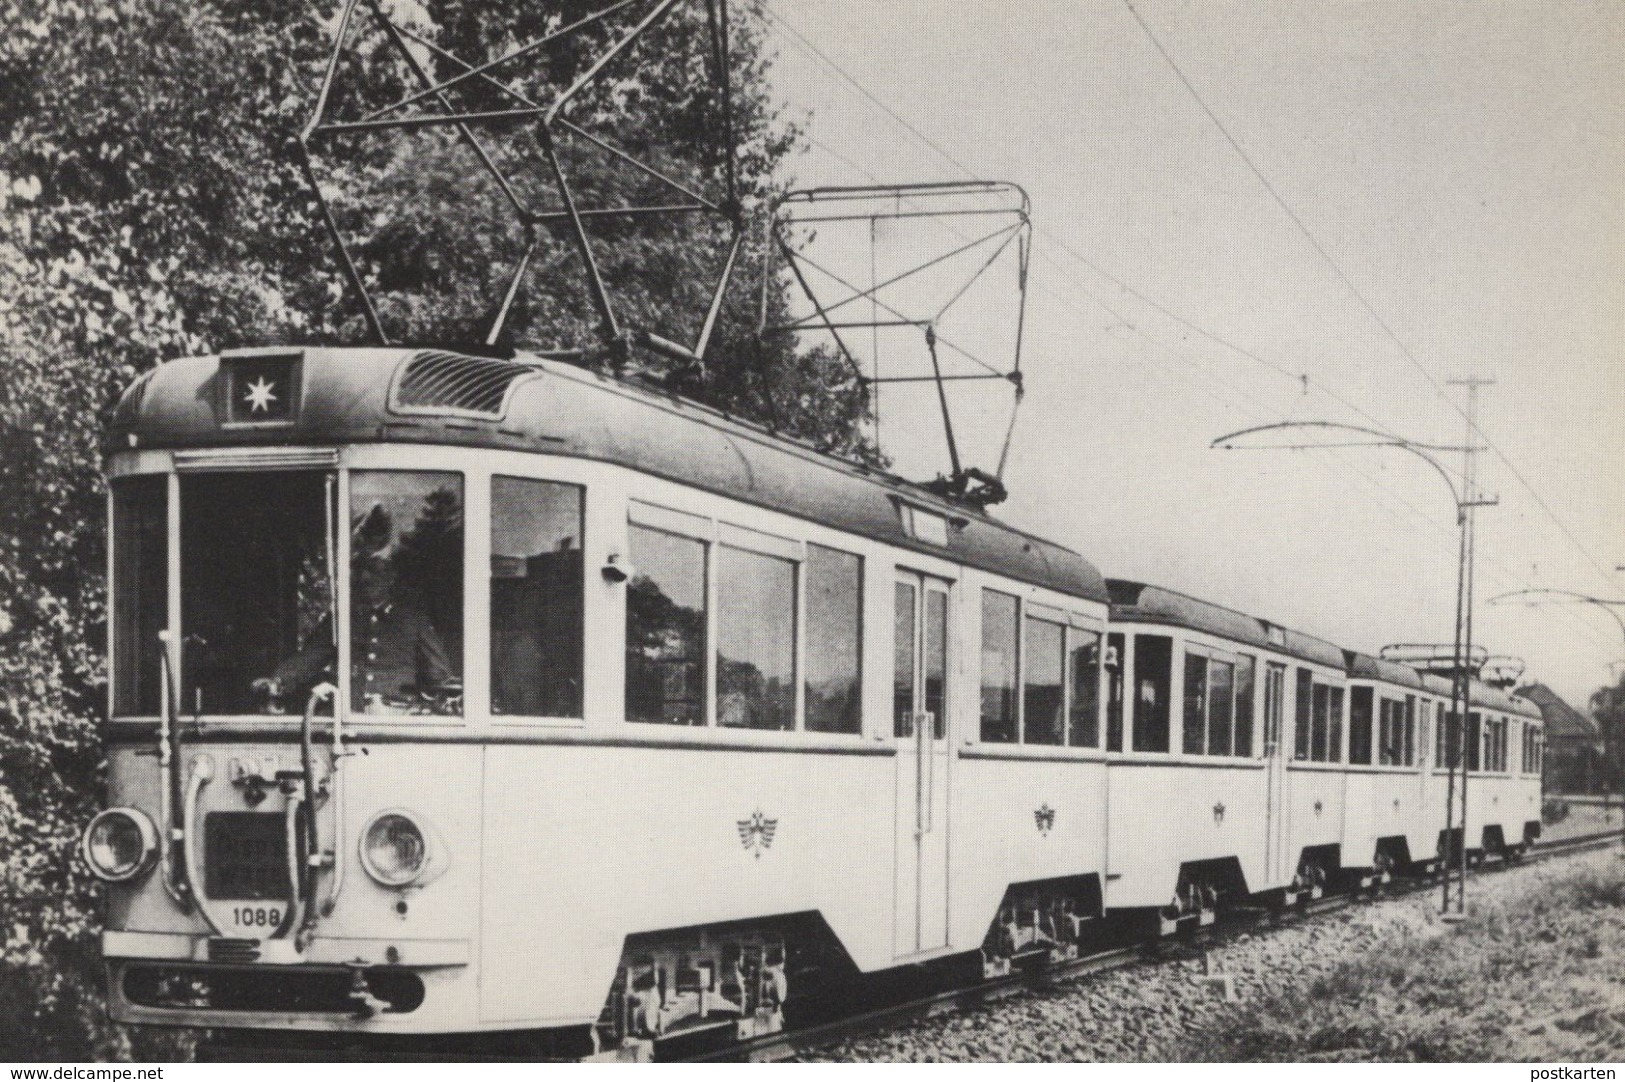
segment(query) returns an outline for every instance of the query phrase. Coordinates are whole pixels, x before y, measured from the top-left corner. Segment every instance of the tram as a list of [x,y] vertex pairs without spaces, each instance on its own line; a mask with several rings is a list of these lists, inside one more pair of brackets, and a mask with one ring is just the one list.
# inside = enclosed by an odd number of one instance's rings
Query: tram
[[[1145,918],[1153,935],[1211,921],[1223,905],[1264,898],[1283,905],[1354,875],[1367,884],[1445,857],[1440,681],[1170,590],[1105,578],[1082,556],[885,473],[846,463],[668,394],[542,358],[416,348],[248,349],[163,363],[128,388],[110,424],[110,805],[85,828],[82,856],[106,886],[105,953],[113,1017],[122,1022],[385,1038],[571,1033],[585,1055],[647,1055],[662,1039],[716,1029],[738,1038],[773,1031],[838,974],[959,968],[971,981],[1086,950],[1109,922]],[[1524,702],[1475,684],[1468,846],[1511,857],[1539,831],[1539,714]]]

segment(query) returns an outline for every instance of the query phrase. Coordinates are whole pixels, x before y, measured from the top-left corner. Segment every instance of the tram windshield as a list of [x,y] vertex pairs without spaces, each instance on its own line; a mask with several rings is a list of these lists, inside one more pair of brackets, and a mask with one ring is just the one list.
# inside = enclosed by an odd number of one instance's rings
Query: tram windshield
[[186,475],[180,480],[181,554],[181,712],[203,714],[279,713],[287,707],[265,682],[285,657],[331,644],[334,591],[327,524],[332,520],[333,476],[315,471]]
[[[299,713],[318,682],[337,682],[339,590],[348,591],[350,709],[355,713],[456,715],[462,712],[463,592],[463,496],[461,475],[435,472],[354,471],[349,474],[349,514],[338,506],[338,475],[316,471],[245,471],[180,477],[178,709],[186,715]],[[114,485],[114,714],[126,716],[158,713],[161,675],[158,635],[165,625],[164,480],[139,478]],[[350,573],[335,575],[347,528]]]

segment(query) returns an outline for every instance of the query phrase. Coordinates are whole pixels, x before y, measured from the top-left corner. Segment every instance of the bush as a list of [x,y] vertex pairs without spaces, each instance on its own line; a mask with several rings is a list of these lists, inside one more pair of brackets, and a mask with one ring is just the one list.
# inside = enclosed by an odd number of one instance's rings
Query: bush
[[1529,879],[1495,889],[1478,888],[1470,921],[1456,930],[1419,938],[1405,930],[1337,963],[1329,972],[1303,983],[1288,982],[1266,998],[1244,1007],[1190,1051],[1190,1058],[1218,1062],[1256,1060],[1508,1061],[1607,1058],[1618,1046],[1609,1046],[1610,1032],[1588,1033],[1567,1023],[1599,1009],[1596,992],[1612,980],[1614,961],[1625,948],[1625,883],[1612,852],[1575,867],[1533,868]]
[[[104,763],[97,722],[105,710],[104,489],[100,435],[117,393],[157,361],[250,343],[351,341],[358,322],[289,143],[307,120],[328,58],[337,0],[30,0],[0,5],[0,459],[0,916],[0,1059],[81,1059],[184,1055],[190,1037],[161,1033],[133,1037],[107,1025],[99,994],[94,883],[74,858],[78,832],[96,808]],[[488,259],[422,259],[419,275],[406,265],[442,225],[461,254],[496,251],[490,224],[448,205],[471,186],[448,154],[379,155],[375,146],[327,156],[328,177],[350,194],[338,210],[375,227],[392,214],[410,236],[357,245],[385,312],[411,312],[417,333],[454,333],[470,316],[453,310],[496,265]],[[827,353],[795,357],[787,345],[744,363],[755,343],[749,302],[735,289],[716,329],[720,363],[697,390],[718,405],[833,449],[863,454],[864,392]],[[741,188],[758,201],[774,189],[777,168],[798,144],[798,132],[773,109],[758,22],[736,22],[734,125],[741,145]],[[614,84],[639,112],[620,127],[681,155],[699,141],[693,120],[714,97],[698,63],[657,50],[639,60],[635,78]],[[695,245],[678,229],[626,227],[635,245],[604,268],[612,292],[633,298],[649,325],[663,326],[681,301],[673,283],[694,284]],[[585,14],[589,0],[528,5],[519,15],[497,0],[427,0],[401,5],[467,39],[453,43],[477,56],[537,35],[539,21]],[[406,176],[453,195],[376,214],[368,198]],[[350,56],[346,75],[399,91],[386,47]],[[555,341],[551,304],[522,305],[523,344]],[[535,77],[569,79],[579,56]],[[582,190],[609,187],[603,176],[586,179]]]

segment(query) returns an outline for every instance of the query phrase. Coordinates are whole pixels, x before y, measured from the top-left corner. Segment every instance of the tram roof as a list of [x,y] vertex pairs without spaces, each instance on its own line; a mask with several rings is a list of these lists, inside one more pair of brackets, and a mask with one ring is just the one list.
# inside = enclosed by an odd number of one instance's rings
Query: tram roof
[[1418,690],[1424,689],[1423,675],[1416,669],[1408,665],[1354,651],[1347,651],[1347,671],[1352,679],[1378,681]]
[[[524,451],[606,462],[1091,601],[1108,602],[1105,581],[1093,565],[1069,549],[1014,529],[973,508],[953,503],[882,471],[847,463],[690,401],[540,357],[486,358],[412,348],[283,347],[180,359],[160,365],[127,388],[112,418],[110,450],[140,449],[197,450],[235,446],[328,446],[360,443],[405,442]],[[279,406],[276,421],[257,421],[236,392],[267,373],[284,375],[291,400]],[[914,536],[905,522],[908,507],[946,519],[946,546]]]
[[[1543,715],[1535,703],[1502,689],[1494,687],[1474,678],[1470,683],[1470,702],[1473,707],[1512,714],[1531,720],[1543,720]],[[1432,673],[1422,674],[1424,690],[1446,702],[1451,699],[1453,693],[1452,682],[1448,677]]]
[[1285,654],[1341,669],[1347,664],[1342,649],[1325,640],[1288,629],[1226,607],[1200,600],[1172,590],[1131,580],[1107,579],[1107,585],[1112,601],[1111,616],[1112,622],[1166,624],[1213,635],[1262,650]]

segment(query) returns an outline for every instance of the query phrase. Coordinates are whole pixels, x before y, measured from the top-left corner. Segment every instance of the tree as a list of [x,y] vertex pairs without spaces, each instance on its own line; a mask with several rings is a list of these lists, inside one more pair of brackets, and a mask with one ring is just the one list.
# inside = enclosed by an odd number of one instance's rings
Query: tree
[[1615,684],[1600,688],[1591,695],[1589,706],[1592,716],[1598,725],[1603,747],[1599,784],[1600,791],[1607,793],[1625,793],[1625,749],[1625,671],[1618,680]]
[[[517,211],[466,141],[451,128],[318,136],[313,142],[318,171],[388,335],[403,340],[470,341],[480,339],[529,240]],[[701,47],[707,28],[703,4],[677,5],[583,90],[564,118],[721,202],[725,194],[722,102]],[[741,281],[727,295],[706,368],[662,358],[640,357],[641,368],[678,392],[843,454],[876,461],[876,452],[861,436],[868,398],[860,381],[827,350],[798,357],[788,336],[763,342],[755,334],[757,293]],[[619,319],[682,342],[697,338],[729,242],[725,223],[715,215],[589,219],[587,230]],[[778,168],[800,139],[763,92],[769,64],[759,20],[734,20],[731,34],[734,90],[730,96],[738,192],[747,217],[780,193]],[[528,282],[504,328],[507,342],[540,349],[596,343],[599,329],[573,232],[563,221],[539,226]],[[419,14],[403,6],[394,16],[404,23],[431,22],[440,47],[461,58],[495,57],[601,9],[603,0],[570,0],[517,11],[486,1],[429,5]],[[356,119],[419,89],[418,76],[376,21],[358,16],[344,40],[327,119]],[[675,191],[563,128],[556,130],[558,153],[579,207],[683,202]],[[561,207],[535,126],[510,122],[503,128],[473,127],[481,149],[507,177],[517,198],[531,210],[552,211]],[[495,71],[503,85],[539,104],[580,77],[615,33],[607,24]],[[446,103],[468,112],[510,110],[517,102],[477,78],[445,91]],[[765,233],[757,221],[747,229],[742,267],[760,266]],[[457,65],[425,51],[412,58],[440,80],[459,73]],[[345,331],[358,337],[365,327],[350,297]],[[769,291],[769,303],[783,309],[785,280]]]
[[[292,150],[327,59],[336,0],[101,0],[36,0],[0,6],[0,839],[0,1018],[0,1059],[116,1057],[143,1051],[101,1021],[92,914],[94,886],[73,855],[78,832],[94,810],[103,755],[96,721],[105,713],[105,522],[100,433],[121,388],[159,360],[250,343],[356,341],[357,321]],[[341,214],[391,317],[413,336],[464,337],[490,282],[513,245],[485,201],[464,199],[455,144],[409,148],[375,139],[325,156],[324,178],[353,195],[405,196],[395,216],[364,213],[361,199],[340,200]],[[673,387],[836,451],[873,455],[858,431],[864,412],[862,389],[826,355],[797,356],[786,341],[762,349],[750,332],[752,309],[742,290],[729,297],[709,372],[663,370]],[[693,171],[715,167],[701,138],[711,109],[696,62],[668,60],[656,49],[651,64],[586,104],[632,143],[663,148]],[[696,251],[671,233],[629,228],[605,270],[626,309],[655,324],[691,307]],[[735,40],[746,194],[765,198],[799,136],[773,108],[765,83],[769,57],[756,28],[737,21]],[[416,16],[464,54],[484,56],[535,29],[533,21],[586,3],[527,5],[519,17],[498,0],[422,0]],[[579,330],[579,317],[538,273],[514,323],[516,341],[547,342]],[[363,88],[399,79],[376,49],[354,62]],[[600,167],[583,189],[613,196],[614,174]],[[551,75],[572,71],[580,56],[563,55]]]

